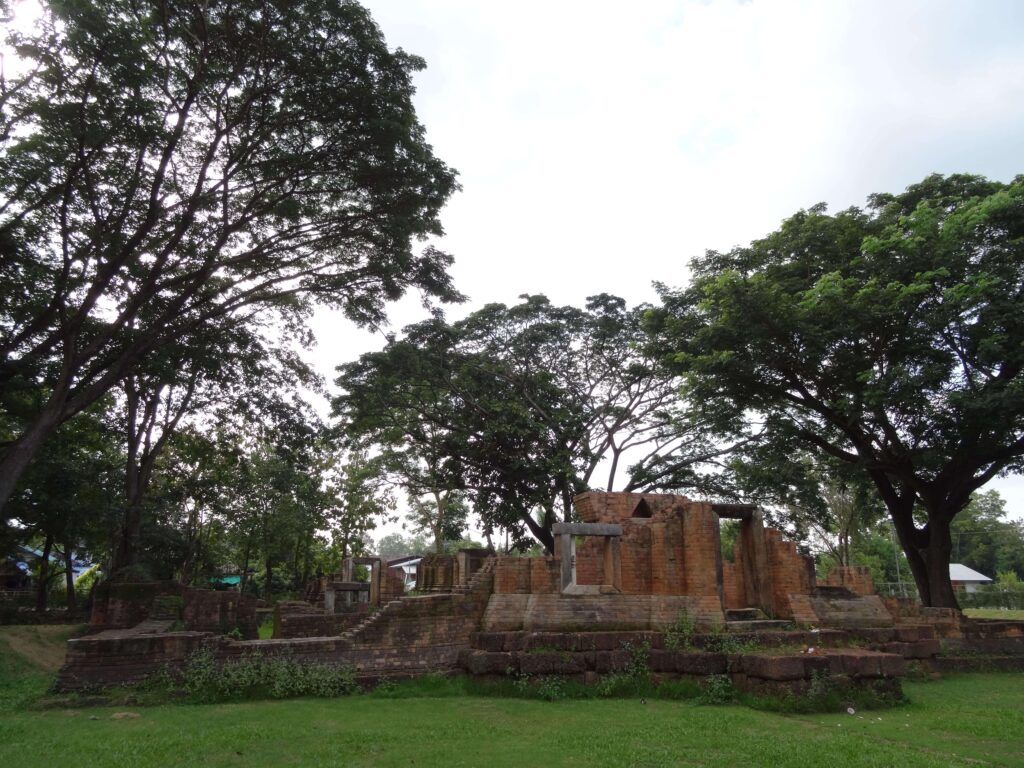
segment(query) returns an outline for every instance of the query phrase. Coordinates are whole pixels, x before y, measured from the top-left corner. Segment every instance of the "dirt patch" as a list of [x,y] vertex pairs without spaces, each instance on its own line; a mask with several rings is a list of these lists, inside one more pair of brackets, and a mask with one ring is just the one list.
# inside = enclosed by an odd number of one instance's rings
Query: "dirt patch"
[[0,643],[6,646],[14,653],[45,672],[56,672],[64,662],[66,649],[65,644],[68,639],[80,634],[81,629],[75,626],[61,625],[18,625],[0,627]]

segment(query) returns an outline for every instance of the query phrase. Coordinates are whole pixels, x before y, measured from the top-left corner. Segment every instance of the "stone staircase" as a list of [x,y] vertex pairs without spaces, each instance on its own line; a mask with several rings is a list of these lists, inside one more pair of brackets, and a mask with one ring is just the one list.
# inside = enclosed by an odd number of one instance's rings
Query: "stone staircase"
[[729,609],[725,610],[726,627],[727,631],[740,632],[783,631],[791,622],[779,620],[770,620],[759,608],[745,608],[741,609]]
[[451,595],[468,595],[486,586],[490,592],[489,579],[494,570],[495,558],[489,557],[478,571],[472,576],[467,584],[457,586],[449,593],[436,593],[431,595],[403,597],[390,601],[357,625],[342,633],[340,637],[353,643],[357,643],[361,637],[380,623],[389,621],[392,617],[401,612],[409,600],[426,600],[447,597]]
[[487,579],[488,574],[493,573],[495,566],[496,558],[492,557],[488,557],[478,571],[471,577],[466,585],[459,585],[453,588],[453,593],[460,594],[467,594],[473,592],[480,587],[483,582]]
[[319,605],[323,605],[323,593],[322,584],[323,580],[319,578],[312,579],[306,588],[303,600],[313,606]]
[[361,622],[340,635],[342,638],[353,641],[361,634],[385,618],[390,612],[394,612],[402,604],[402,599],[397,599],[384,604],[379,610],[373,613]]

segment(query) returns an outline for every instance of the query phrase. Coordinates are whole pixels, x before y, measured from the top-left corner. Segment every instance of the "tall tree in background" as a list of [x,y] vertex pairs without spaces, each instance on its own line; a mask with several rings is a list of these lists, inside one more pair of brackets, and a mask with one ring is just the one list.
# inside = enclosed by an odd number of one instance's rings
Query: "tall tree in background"
[[[116,526],[123,484],[123,453],[116,422],[116,413],[110,398],[105,398],[60,427],[40,452],[10,501],[10,513],[19,526],[22,541],[38,540],[42,551],[37,582],[36,608],[45,611],[52,578],[63,571],[69,610],[75,610],[72,563],[76,554],[103,552],[109,546],[111,529]],[[51,558],[59,552],[63,570],[52,568]]]
[[284,333],[272,342],[252,321],[246,324],[222,322],[197,334],[166,344],[137,366],[119,385],[125,412],[126,448],[124,522],[119,531],[119,542],[114,554],[113,571],[136,563],[144,503],[159,457],[181,424],[193,423],[208,430],[226,422],[243,419],[253,421],[269,417],[297,389],[319,390],[323,383],[301,359]]
[[345,0],[305,0],[283,3],[230,0],[164,2],[112,0],[45,3],[40,28],[32,34],[10,33],[8,41],[21,60],[19,73],[0,82],[0,387],[32,387],[44,395],[0,450],[0,508],[4,507],[30,460],[57,426],[101,397],[162,346],[223,318],[273,311],[286,323],[301,324],[314,301],[340,308],[357,323],[380,323],[386,303],[412,288],[444,300],[459,300],[446,271],[452,259],[430,247],[416,254],[412,241],[441,233],[438,211],[456,188],[455,173],[433,155],[412,107],[412,75],[424,62],[399,50],[391,52],[365,8]]
[[969,504],[957,517],[952,524],[953,550],[952,559],[994,579],[1000,574],[1011,573],[1024,582],[1024,520],[1012,520],[1008,518],[1005,502],[995,490],[973,494]]
[[728,471],[743,497],[764,506],[768,518],[773,524],[790,531],[795,540],[807,542],[812,550],[825,553],[830,564],[847,566],[854,564],[854,552],[861,539],[876,528],[885,514],[885,509],[868,477],[855,467],[811,451],[795,450],[786,440],[775,440],[776,435],[769,434],[744,446],[731,457]]
[[[594,485],[599,472],[611,490],[625,473],[625,490],[661,488],[705,490],[719,483],[716,474],[698,472],[727,452],[689,420],[677,397],[679,380],[647,353],[640,321],[646,308],[627,309],[624,300],[604,294],[590,298],[585,309],[554,306],[542,295],[524,296],[518,305],[489,304],[460,322],[449,323],[440,317],[406,328],[404,338],[390,341],[386,348],[342,367],[337,382],[344,392],[333,401],[340,428],[350,439],[371,445],[405,478],[404,485],[416,496],[432,497],[439,512],[431,529],[442,530],[446,498],[464,494],[472,503],[488,534],[498,527],[509,533],[514,547],[529,547],[531,536],[552,551],[551,525],[572,518],[572,497]],[[624,474],[622,463],[631,457],[633,462]]]
[[754,413],[777,438],[847,463],[865,473],[888,509],[924,605],[951,607],[958,605],[949,578],[952,521],[979,488],[1001,473],[1021,468],[1024,447],[1024,176],[1006,184],[966,175],[934,175],[896,195],[873,195],[866,211],[851,209],[830,216],[823,205],[796,214],[766,238],[727,253],[711,252],[693,262],[694,283],[687,290],[662,290],[663,308],[650,319],[669,360],[686,376],[686,397],[726,429]]

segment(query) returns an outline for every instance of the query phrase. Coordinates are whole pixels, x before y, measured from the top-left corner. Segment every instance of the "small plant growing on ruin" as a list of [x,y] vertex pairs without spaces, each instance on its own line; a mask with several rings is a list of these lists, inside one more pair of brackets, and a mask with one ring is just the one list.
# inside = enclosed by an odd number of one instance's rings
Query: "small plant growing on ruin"
[[198,702],[207,702],[259,698],[290,698],[302,696],[333,697],[352,694],[359,691],[352,670],[346,667],[321,664],[311,664],[284,658],[267,658],[258,653],[249,654],[234,662],[219,664],[210,650],[203,649],[189,656],[180,675],[180,685],[190,700]]
[[812,703],[823,704],[833,692],[835,688],[834,684],[828,672],[814,671],[811,676],[807,691],[807,697]]
[[701,693],[698,699],[701,704],[718,705],[735,702],[737,698],[737,693],[729,675],[720,674],[706,676],[700,685]]
[[560,700],[566,697],[566,693],[565,680],[559,676],[552,675],[541,678],[536,688],[536,694],[542,699],[546,701],[555,701]]
[[695,622],[689,615],[687,610],[683,608],[678,615],[676,619],[665,633],[665,645],[667,649],[672,650],[689,649],[692,645],[693,638],[695,631]]
[[744,639],[739,636],[729,633],[722,625],[717,625],[710,634],[705,636],[703,647],[706,652],[730,655],[754,652],[758,647],[757,643]]
[[243,636],[241,630],[237,627],[236,627],[225,633],[225,636],[233,640],[242,640]]

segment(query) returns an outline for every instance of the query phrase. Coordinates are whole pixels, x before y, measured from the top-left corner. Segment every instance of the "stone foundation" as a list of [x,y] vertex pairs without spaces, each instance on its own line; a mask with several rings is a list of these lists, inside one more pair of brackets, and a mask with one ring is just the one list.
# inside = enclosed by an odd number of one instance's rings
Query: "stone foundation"
[[188,631],[226,633],[237,629],[245,639],[254,639],[258,637],[256,609],[260,602],[231,591],[221,591],[188,587],[172,581],[133,583],[102,583],[96,586],[93,596],[93,607],[89,623],[90,632],[131,628],[149,620],[180,622]]
[[[94,635],[70,641],[57,686],[67,690],[135,681],[164,668],[181,668],[190,654],[205,648],[222,664],[252,653],[346,666],[367,680],[432,672],[589,676],[621,671],[643,648],[654,674],[701,676],[727,673],[743,691],[798,691],[821,675],[854,685],[895,685],[907,661],[931,669],[975,653],[1003,659],[1024,658],[1024,622],[971,622],[955,611],[927,608],[876,596],[865,571],[845,568],[818,586],[809,560],[778,531],[765,527],[759,512],[751,505],[695,503],[677,495],[586,493],[575,500],[582,523],[563,523],[553,528],[559,544],[555,557],[493,557],[479,550],[423,558],[417,584],[427,594],[388,600],[390,590],[380,558],[348,558],[340,576],[323,581],[322,604],[282,603],[275,609],[275,639],[238,641],[222,636],[236,627],[246,638],[256,638],[255,604],[232,593],[190,589],[168,582],[145,585],[105,585],[97,591]],[[721,559],[719,518],[739,519],[739,534],[732,563]],[[667,648],[664,635],[675,627],[688,627],[693,646],[685,650]],[[714,649],[738,648],[737,640],[771,650],[725,656]],[[352,582],[356,564],[372,567],[369,583]]]

